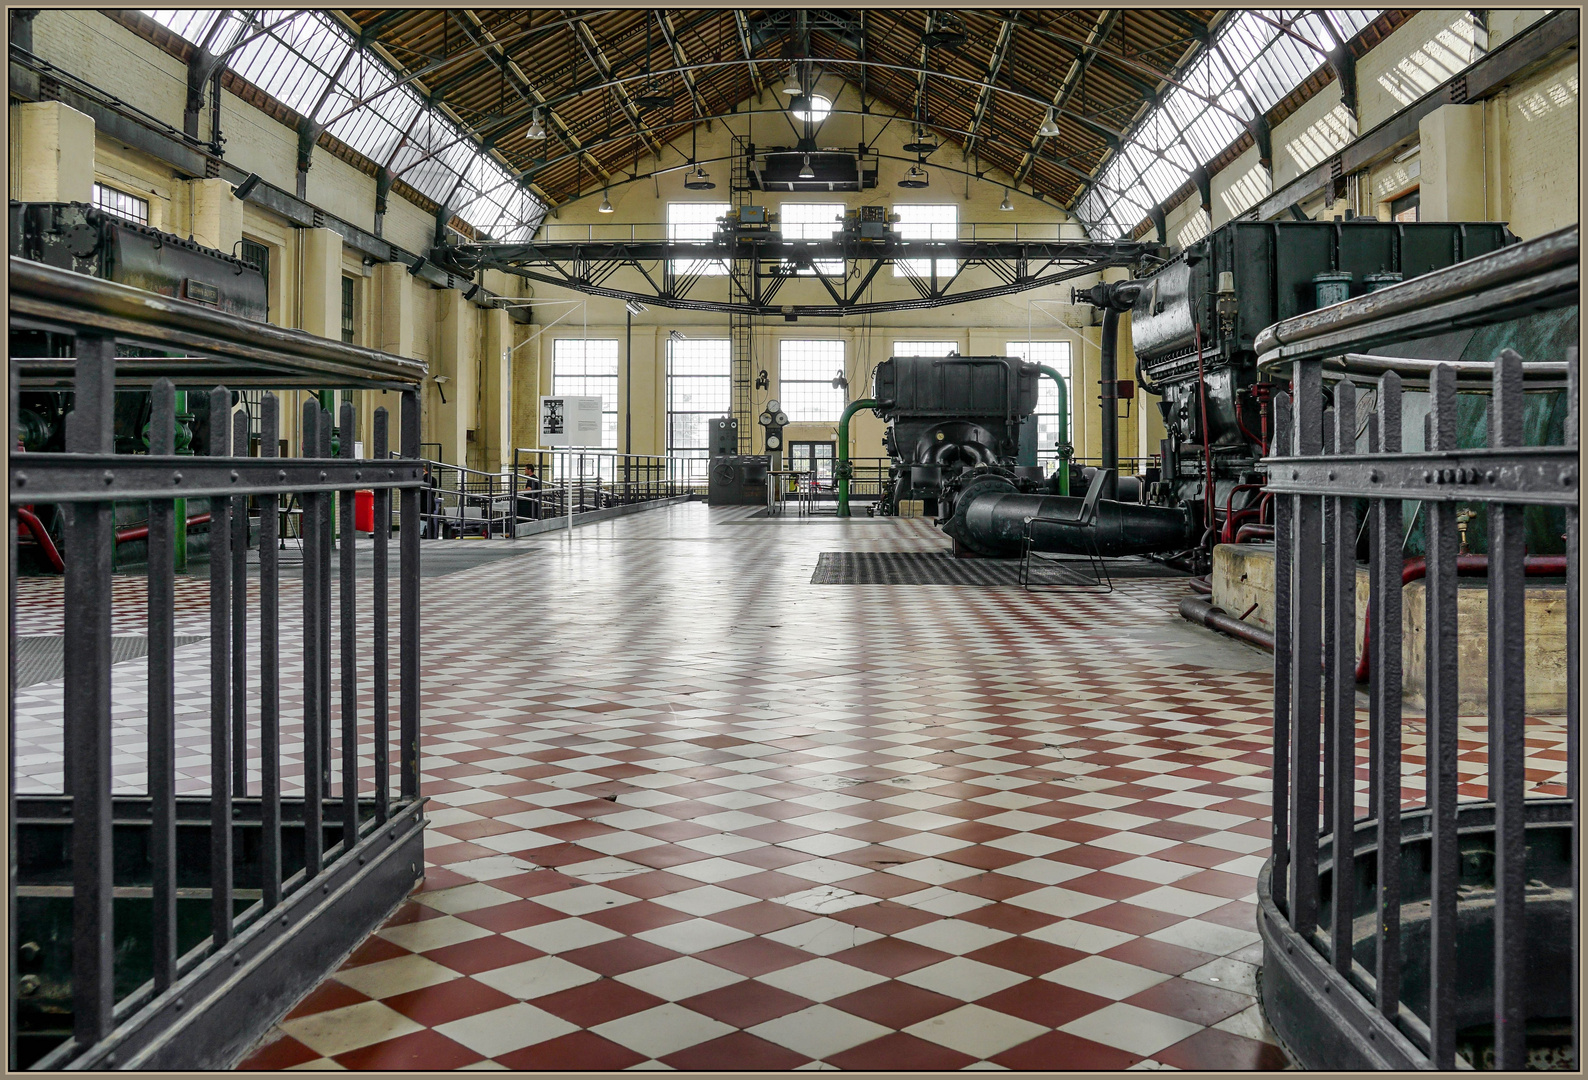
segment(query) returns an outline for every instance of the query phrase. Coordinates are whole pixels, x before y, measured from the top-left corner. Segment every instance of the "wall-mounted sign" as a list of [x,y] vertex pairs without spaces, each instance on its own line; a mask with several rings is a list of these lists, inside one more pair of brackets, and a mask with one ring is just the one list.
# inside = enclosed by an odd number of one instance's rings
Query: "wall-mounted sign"
[[578,396],[560,395],[540,397],[540,413],[539,442],[542,447],[599,447],[602,443],[602,399],[598,396]]

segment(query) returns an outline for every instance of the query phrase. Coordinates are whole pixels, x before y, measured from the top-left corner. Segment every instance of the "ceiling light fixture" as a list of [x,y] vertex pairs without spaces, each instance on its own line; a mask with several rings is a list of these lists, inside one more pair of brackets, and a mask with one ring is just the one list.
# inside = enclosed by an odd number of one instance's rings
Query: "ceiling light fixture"
[[810,154],[804,154],[802,166],[798,174],[800,179],[811,180],[815,179],[815,173],[810,163]]
[[904,178],[899,181],[898,187],[915,189],[926,188],[929,184],[928,173],[917,164],[911,166]]
[[691,190],[707,190],[714,189],[716,185],[710,179],[702,165],[697,165],[693,173],[689,174],[684,182],[684,188]]
[[546,138],[546,133],[540,115],[539,109],[535,109],[532,113],[531,123],[526,131],[525,137],[530,140],[542,140]]
[[1005,188],[1003,199],[999,207],[1000,211],[1013,211],[1014,207],[1011,200],[1009,190]]
[[923,128],[917,128],[914,141],[904,144],[902,148],[906,151],[923,155],[929,155],[937,149],[937,144],[931,142],[928,132]]
[[798,95],[803,93],[803,88],[797,74],[797,65],[791,65],[782,87],[782,92],[791,95]]
[[638,316],[644,313],[648,309],[644,304],[636,300],[630,300],[625,303],[626,310],[630,316]]
[[1044,137],[1055,137],[1061,134],[1057,121],[1056,110],[1050,106],[1043,121],[1038,130],[1038,135]]
[[610,202],[607,194],[604,190],[602,201],[598,208],[598,212],[605,214],[609,214],[614,212],[614,208]]

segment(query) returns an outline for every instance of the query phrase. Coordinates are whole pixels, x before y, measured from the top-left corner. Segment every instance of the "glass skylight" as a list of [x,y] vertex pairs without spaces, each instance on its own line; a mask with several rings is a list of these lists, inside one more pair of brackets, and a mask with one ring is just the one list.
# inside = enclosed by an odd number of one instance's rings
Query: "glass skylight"
[[186,40],[219,53],[237,47],[225,57],[228,68],[296,111],[328,126],[327,131],[432,200],[452,206],[457,216],[495,240],[528,240],[544,215],[546,209],[494,158],[484,153],[451,119],[428,107],[409,86],[393,87],[399,77],[371,53],[357,49],[351,36],[327,14],[316,10],[229,11],[201,10],[146,10],[146,14]]
[[1194,166],[1207,164],[1245,132],[1244,122],[1270,109],[1324,63],[1326,51],[1356,36],[1382,12],[1373,8],[1323,11],[1283,10],[1243,10],[1232,13],[1185,73],[1159,106],[1144,116],[1075,207],[1092,238],[1127,237],[1148,211],[1186,183]]

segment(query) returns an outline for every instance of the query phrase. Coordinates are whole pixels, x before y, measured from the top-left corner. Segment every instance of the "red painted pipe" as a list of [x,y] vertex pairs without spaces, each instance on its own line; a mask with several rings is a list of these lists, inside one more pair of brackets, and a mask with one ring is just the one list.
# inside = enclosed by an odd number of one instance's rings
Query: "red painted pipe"
[[1236,534],[1235,543],[1245,543],[1248,539],[1271,540],[1275,539],[1275,528],[1271,525],[1263,525],[1252,523],[1240,525]]
[[[117,531],[115,538],[116,544],[138,540],[147,539],[150,528],[146,525],[134,526]],[[187,527],[192,528],[193,526],[210,522],[211,516],[208,512],[187,518]]]
[[[1567,572],[1567,557],[1563,555],[1524,555],[1524,572],[1526,576],[1564,576]],[[1364,629],[1363,650],[1356,666],[1355,679],[1359,683],[1368,681],[1370,674],[1370,657],[1371,609],[1370,604],[1364,609]],[[1457,576],[1487,576],[1489,558],[1485,555],[1459,555],[1456,561]],[[1426,558],[1416,557],[1405,561],[1402,574],[1402,586],[1426,576]]]
[[16,510],[20,526],[25,527],[30,533],[58,574],[65,572],[64,562],[47,530],[41,521],[31,509],[19,506]]

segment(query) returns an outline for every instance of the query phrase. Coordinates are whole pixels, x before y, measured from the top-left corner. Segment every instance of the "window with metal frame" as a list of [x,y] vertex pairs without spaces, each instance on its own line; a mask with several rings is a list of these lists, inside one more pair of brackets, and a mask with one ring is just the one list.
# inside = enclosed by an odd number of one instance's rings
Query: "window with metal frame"
[[602,448],[614,452],[617,448],[617,429],[619,341],[615,339],[557,338],[553,346],[553,393],[557,395],[582,396],[600,396],[602,400]]
[[356,338],[356,281],[350,276],[344,275],[341,280],[341,340],[345,343],[354,343]]
[[[718,220],[733,208],[730,203],[686,203],[668,203],[667,212],[668,237],[670,241],[687,242],[708,242],[718,227]],[[726,276],[729,271],[727,260],[673,260],[672,272],[676,274],[692,274],[702,276]]]
[[91,198],[93,206],[108,213],[139,224],[149,225],[150,200],[95,182],[92,186]]
[[831,441],[798,441],[789,443],[789,468],[798,471],[813,471],[818,485],[824,488],[830,488],[833,482],[833,470],[836,457],[836,443]]
[[845,373],[845,343],[835,339],[786,339],[780,342],[779,363],[780,402],[792,423],[837,423],[849,399],[845,388],[832,386],[835,378]]
[[693,483],[706,480],[710,449],[710,420],[727,415],[731,409],[731,343],[729,339],[689,339],[669,340],[667,354],[667,424],[669,457],[681,459],[682,478]]
[[[1071,345],[1068,341],[1012,341],[1006,343],[1006,355],[1053,367],[1065,380],[1069,413],[1066,419],[1073,443],[1073,411],[1074,399],[1071,360]],[[1051,379],[1044,376],[1038,379],[1039,393],[1037,409],[1038,427],[1038,457],[1056,457],[1055,448],[1059,426],[1058,392]]]
[[958,354],[959,350],[958,343],[951,341],[897,341],[893,341],[893,356],[918,356],[945,357]]
[[[784,240],[813,241],[830,239],[841,230],[846,207],[844,203],[785,203],[779,207],[779,229]],[[816,270],[829,277],[839,277],[845,273],[844,260],[815,260],[815,269],[801,268],[798,273],[814,276]]]
[[270,248],[265,244],[245,238],[240,241],[238,249],[238,257],[243,261],[251,264],[257,268],[264,278],[268,290],[270,270]]
[[[902,240],[952,240],[957,238],[958,208],[955,204],[895,204],[892,209],[900,217],[895,230]],[[895,277],[911,275],[929,277],[932,273],[932,260],[924,259],[897,260],[892,268]],[[937,276],[941,281],[955,274],[956,260],[935,259]]]

